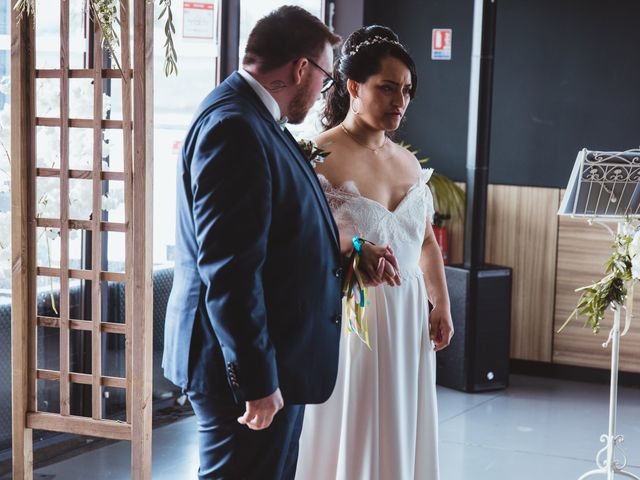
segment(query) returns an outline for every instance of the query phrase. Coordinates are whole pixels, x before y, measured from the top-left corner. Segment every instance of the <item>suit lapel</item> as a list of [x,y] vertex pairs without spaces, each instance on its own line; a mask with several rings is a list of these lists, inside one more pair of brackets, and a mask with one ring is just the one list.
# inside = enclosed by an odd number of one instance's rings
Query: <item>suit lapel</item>
[[337,249],[340,250],[339,237],[338,230],[330,210],[328,203],[316,174],[309,162],[304,156],[298,145],[296,140],[286,128],[283,130],[248,83],[236,72],[229,77],[224,81],[233,89],[244,96],[252,103],[263,118],[272,125],[272,127],[276,134],[287,147],[291,153],[296,164],[300,167],[308,181],[321,208],[325,220],[330,230]]
[[309,162],[304,156],[295,139],[287,129],[281,129],[279,125],[274,122],[275,128],[278,134],[292,154],[296,162],[306,176],[319,203],[326,222],[331,232],[336,245],[339,250],[339,239],[338,230],[330,210],[328,203],[316,174]]

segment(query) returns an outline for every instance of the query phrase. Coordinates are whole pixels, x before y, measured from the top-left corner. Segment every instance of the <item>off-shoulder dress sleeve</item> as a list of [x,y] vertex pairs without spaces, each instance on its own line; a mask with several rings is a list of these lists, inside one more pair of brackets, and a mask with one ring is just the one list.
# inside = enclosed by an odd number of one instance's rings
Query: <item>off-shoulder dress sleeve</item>
[[425,184],[425,201],[426,217],[428,221],[433,222],[433,218],[435,213],[434,201],[431,189],[428,183],[432,176],[434,171],[431,167],[426,169],[422,169],[420,173],[420,181]]

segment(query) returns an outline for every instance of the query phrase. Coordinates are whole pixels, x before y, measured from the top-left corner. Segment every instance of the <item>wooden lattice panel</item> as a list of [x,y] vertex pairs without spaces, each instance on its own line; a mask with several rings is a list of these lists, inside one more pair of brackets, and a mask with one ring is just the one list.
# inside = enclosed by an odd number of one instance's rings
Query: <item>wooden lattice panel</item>
[[[12,321],[14,478],[32,478],[31,428],[132,441],[132,478],[151,478],[151,349],[152,331],[151,240],[151,152],[150,110],[152,95],[150,65],[147,60],[152,44],[152,3],[140,0],[120,0],[120,70],[103,65],[104,54],[100,30],[95,26],[92,33],[93,63],[89,68],[71,69],[69,58],[69,0],[50,0],[60,4],[60,69],[37,69],[33,19],[28,17],[17,23],[14,12],[12,28],[12,205],[13,317]],[[70,79],[86,79],[93,83],[93,118],[74,118],[70,113]],[[123,376],[105,376],[103,369],[103,344],[106,334],[125,337],[125,372]],[[92,133],[92,164],[86,169],[70,168],[70,139],[74,129],[90,129]],[[41,79],[59,82],[60,99],[58,116],[37,116],[35,83]],[[59,369],[39,367],[37,331],[42,327],[57,330],[59,339]],[[88,332],[91,339],[90,373],[73,371],[70,364],[70,337],[75,331]],[[37,136],[39,127],[57,128],[59,132],[59,152],[46,152],[59,157],[58,165],[38,166]],[[114,323],[103,317],[107,281],[124,285],[125,299],[124,323]],[[59,215],[43,215],[37,212],[38,183],[51,178],[59,183]],[[37,255],[37,231],[59,230],[59,265],[40,264]],[[105,169],[103,163],[103,132],[107,130],[117,131],[122,139],[122,166],[119,170]],[[110,420],[103,410],[103,390],[106,386],[126,390],[126,419]],[[91,210],[88,219],[75,218],[69,204],[75,181],[90,182]],[[103,87],[108,81],[121,81],[122,119],[108,119],[103,110]],[[70,284],[75,280],[88,287],[90,302],[89,319],[75,318],[70,309]],[[37,385],[41,380],[59,383],[59,412],[39,411]],[[70,393],[73,384],[89,385],[91,392],[91,417],[75,415],[71,412]],[[124,216],[113,222],[104,208],[103,197],[113,183],[121,184],[124,191]],[[70,263],[70,230],[78,230],[90,246],[90,256],[80,268]],[[113,233],[124,235],[125,255],[124,267],[117,271],[110,270],[107,236]],[[46,312],[38,301],[38,278],[59,286],[57,300],[52,291],[49,308]],[[130,6],[134,9],[134,55],[132,60]]]

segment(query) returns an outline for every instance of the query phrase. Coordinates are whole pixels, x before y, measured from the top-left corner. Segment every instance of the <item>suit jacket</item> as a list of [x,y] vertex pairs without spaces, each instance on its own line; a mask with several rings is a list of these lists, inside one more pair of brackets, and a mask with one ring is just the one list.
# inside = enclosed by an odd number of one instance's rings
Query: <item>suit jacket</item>
[[238,403],[267,396],[279,387],[286,403],[321,403],[330,396],[336,380],[341,318],[341,276],[338,232],[315,173],[289,132],[281,128],[246,81],[236,72],[210,93],[201,104],[188,131],[177,168],[177,221],[175,274],[166,314],[163,366],[166,377],[183,389],[207,394],[225,403]]

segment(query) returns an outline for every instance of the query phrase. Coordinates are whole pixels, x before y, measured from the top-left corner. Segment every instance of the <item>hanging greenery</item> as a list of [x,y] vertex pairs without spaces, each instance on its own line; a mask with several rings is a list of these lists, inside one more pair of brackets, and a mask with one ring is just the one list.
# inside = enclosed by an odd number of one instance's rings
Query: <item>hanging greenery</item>
[[178,72],[177,67],[177,55],[173,40],[173,36],[175,33],[175,27],[173,21],[173,14],[171,8],[171,0],[158,0],[162,10],[158,17],[159,20],[166,15],[164,30],[166,39],[164,44],[165,52],[165,60],[164,67],[165,77],[173,74],[177,75]]
[[[117,8],[119,0],[85,0],[88,4],[95,20],[102,34],[103,47],[107,49],[117,66],[121,71],[120,62],[116,54],[116,48],[121,44],[118,36],[116,27],[120,25]],[[177,75],[177,55],[174,43],[175,26],[173,22],[173,14],[171,8],[171,0],[158,0],[161,11],[158,17],[159,20],[165,17],[164,31],[166,39],[164,44],[165,52],[164,71],[166,76],[173,74]],[[35,0],[15,0],[14,8],[18,13],[18,21],[22,19],[24,15],[31,16],[35,13]]]
[[603,278],[593,284],[575,289],[582,294],[576,307],[564,323],[558,330],[559,334],[573,318],[585,316],[585,325],[589,326],[595,333],[599,333],[601,328],[601,322],[604,318],[607,309],[617,306],[624,306],[627,301],[628,294],[633,284],[640,279],[640,225],[637,221],[627,220],[624,224],[621,232],[614,235],[614,241],[612,247],[612,254],[605,264]]
[[114,49],[120,44],[119,38],[114,27],[121,24],[117,13],[116,0],[88,0],[92,13],[98,24],[102,34],[103,47],[107,48],[118,69],[122,70],[117,56]]
[[18,14],[18,21],[20,21],[25,14],[28,16],[33,15],[35,8],[35,0],[16,0],[14,7]]

